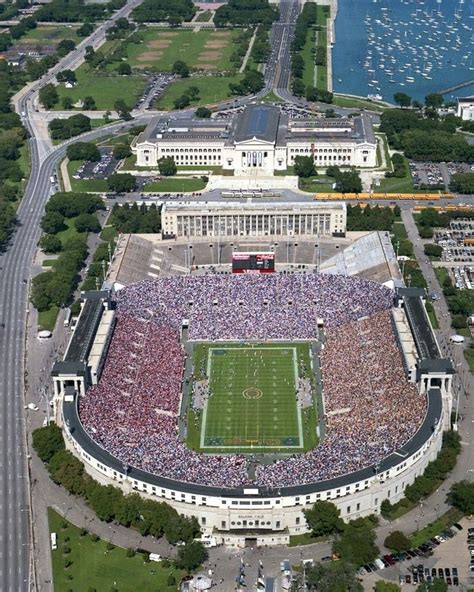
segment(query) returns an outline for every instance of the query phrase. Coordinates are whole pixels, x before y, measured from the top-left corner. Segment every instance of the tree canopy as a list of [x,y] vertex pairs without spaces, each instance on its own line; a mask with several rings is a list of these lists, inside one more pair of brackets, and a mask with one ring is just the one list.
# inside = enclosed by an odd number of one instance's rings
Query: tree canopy
[[100,152],[98,148],[94,143],[90,142],[79,142],[69,145],[67,148],[66,154],[69,160],[80,160],[98,162],[101,158]]
[[107,184],[108,190],[118,193],[135,191],[136,187],[136,177],[129,173],[116,173],[109,176],[107,180]]
[[208,554],[202,543],[195,541],[189,541],[186,545],[179,548],[178,552],[178,556],[175,562],[176,566],[181,569],[185,569],[186,571],[190,572],[196,569],[206,561]]
[[318,563],[306,569],[306,581],[308,589],[312,592],[363,592],[363,586],[357,579],[355,567],[344,561],[338,561],[330,564],[322,564]]
[[190,21],[196,13],[196,8],[191,0],[173,0],[173,3],[168,0],[145,0],[132,11],[132,16],[135,21],[140,23],[147,22],[169,22],[172,26],[184,21]]
[[299,156],[301,155],[295,157],[294,162],[294,171],[297,176],[301,178],[307,178],[316,175],[316,170],[312,156]]
[[303,511],[308,527],[314,536],[321,536],[343,531],[343,522],[341,518],[339,509],[332,503],[328,501],[320,501],[315,503],[311,509]]
[[177,167],[173,157],[163,157],[158,160],[158,168],[161,175],[166,176],[172,176],[176,175],[177,171]]
[[345,561],[353,565],[357,568],[374,560],[379,554],[379,550],[375,543],[376,537],[374,529],[374,524],[367,519],[358,518],[344,525],[344,528],[340,538],[334,541],[333,547],[333,551]]
[[33,431],[32,438],[33,447],[41,460],[44,462],[49,462],[56,453],[65,448],[61,430],[59,426],[54,423],[51,423],[47,426]]
[[270,5],[268,0],[229,0],[228,4],[223,4],[216,10],[214,18],[214,24],[218,27],[222,27],[228,25],[269,25],[278,18],[278,10]]
[[474,483],[464,480],[453,484],[448,497],[450,503],[467,515],[474,514]]

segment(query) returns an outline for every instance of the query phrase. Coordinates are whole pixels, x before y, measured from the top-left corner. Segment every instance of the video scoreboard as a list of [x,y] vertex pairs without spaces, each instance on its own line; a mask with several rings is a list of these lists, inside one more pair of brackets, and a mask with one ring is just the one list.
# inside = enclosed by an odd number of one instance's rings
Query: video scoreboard
[[275,262],[274,253],[271,252],[267,253],[243,252],[234,252],[232,255],[232,273],[271,273],[275,271]]

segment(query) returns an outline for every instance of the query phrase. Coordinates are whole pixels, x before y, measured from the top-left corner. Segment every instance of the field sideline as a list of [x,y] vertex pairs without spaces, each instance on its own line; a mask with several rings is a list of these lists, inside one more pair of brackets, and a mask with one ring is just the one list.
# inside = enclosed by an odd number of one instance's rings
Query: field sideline
[[314,384],[314,375],[311,367],[310,344],[280,343],[250,344],[232,343],[198,344],[194,350],[195,377],[198,381],[209,377],[209,396],[202,411],[191,412],[188,422],[188,442],[192,448],[207,452],[249,453],[280,452],[302,452],[316,446],[316,414],[314,404],[304,410],[297,404],[296,393],[298,378],[305,376]]

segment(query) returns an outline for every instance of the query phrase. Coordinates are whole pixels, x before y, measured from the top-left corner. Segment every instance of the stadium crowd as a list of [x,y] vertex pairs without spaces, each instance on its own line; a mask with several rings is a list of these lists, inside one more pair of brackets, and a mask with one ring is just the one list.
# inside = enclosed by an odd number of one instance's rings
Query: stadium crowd
[[392,292],[383,286],[362,279],[316,274],[275,274],[264,276],[251,274],[223,276],[172,276],[136,283],[118,292],[118,303],[121,311],[145,317],[151,314],[176,328],[181,328],[184,319],[189,320],[189,340],[234,340],[311,339],[317,336],[317,319],[322,318],[327,327],[337,326],[391,307]]
[[[185,355],[179,340],[182,321],[187,318],[194,339],[287,339],[316,337],[317,318],[324,318],[326,339],[321,355],[321,365],[327,434],[318,447],[306,453],[294,455],[269,465],[259,465],[256,470],[256,483],[262,486],[279,487],[330,479],[377,463],[411,438],[422,421],[426,410],[426,399],[407,380],[393,328],[390,310],[391,292],[375,283],[338,276],[275,275],[271,278],[258,276],[175,277],[143,282],[120,291],[118,297],[117,323],[99,384],[90,388],[80,402],[80,417],[85,429],[96,442],[126,464],[172,479],[218,487],[238,487],[249,483],[246,456],[233,454],[201,454],[188,449],[180,439],[177,428]],[[286,322],[282,326],[278,308],[284,310]],[[231,307],[232,302],[244,301],[244,305]],[[250,322],[243,322],[251,310]]]

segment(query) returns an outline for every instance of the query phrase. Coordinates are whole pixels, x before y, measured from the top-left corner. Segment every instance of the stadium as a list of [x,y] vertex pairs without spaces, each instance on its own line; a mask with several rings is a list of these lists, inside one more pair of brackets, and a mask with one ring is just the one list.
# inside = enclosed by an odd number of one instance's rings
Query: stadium
[[224,273],[209,267],[206,273],[167,274],[83,295],[83,307],[63,361],[55,363],[53,374],[58,415],[62,418],[67,442],[95,479],[168,502],[183,514],[197,516],[204,532],[229,545],[287,544],[290,535],[306,532],[303,510],[321,499],[334,501],[345,520],[379,512],[382,500],[399,501],[404,490],[439,452],[443,430],[449,426],[453,369],[449,361],[442,359],[424,307],[424,291],[401,287],[395,289],[369,279],[314,269],[288,273],[276,271],[273,252],[235,252]]

